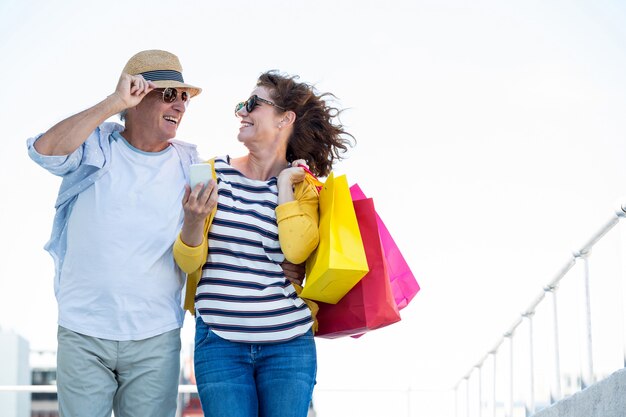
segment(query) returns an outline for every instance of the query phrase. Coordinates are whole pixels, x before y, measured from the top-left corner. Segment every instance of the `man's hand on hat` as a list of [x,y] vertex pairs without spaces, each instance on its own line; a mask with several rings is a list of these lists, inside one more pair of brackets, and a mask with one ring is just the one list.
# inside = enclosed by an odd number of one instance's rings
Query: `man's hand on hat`
[[112,95],[119,99],[120,111],[133,107],[140,103],[147,93],[153,90],[157,86],[151,81],[146,80],[140,75],[133,75],[122,73],[119,80],[115,91]]

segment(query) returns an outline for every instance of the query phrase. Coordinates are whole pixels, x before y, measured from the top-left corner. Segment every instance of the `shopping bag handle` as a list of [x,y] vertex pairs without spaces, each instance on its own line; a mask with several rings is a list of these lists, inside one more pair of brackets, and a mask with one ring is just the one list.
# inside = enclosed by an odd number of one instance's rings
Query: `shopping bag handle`
[[297,166],[302,168],[305,172],[309,174],[311,178],[310,183],[315,186],[318,192],[323,188],[323,183],[319,181],[317,177],[312,173],[306,165],[302,164],[298,164]]

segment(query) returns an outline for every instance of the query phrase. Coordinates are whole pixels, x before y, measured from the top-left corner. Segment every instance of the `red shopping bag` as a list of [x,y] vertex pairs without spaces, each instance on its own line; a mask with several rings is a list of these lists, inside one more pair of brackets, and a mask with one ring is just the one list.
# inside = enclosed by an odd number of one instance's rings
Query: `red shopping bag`
[[[387,228],[378,214],[376,213],[378,228],[385,258],[387,262],[390,281],[395,300],[399,310],[407,306],[421,288],[415,278],[412,272]],[[367,198],[358,185],[354,184],[350,188],[352,198],[355,202]]]
[[337,304],[330,304],[318,302],[319,310],[317,314],[318,328],[316,336],[327,338],[360,335],[366,332],[386,326],[399,321],[400,317],[390,284],[388,271],[381,244],[374,206],[372,199],[365,199],[354,202],[354,207],[365,250],[369,271]]

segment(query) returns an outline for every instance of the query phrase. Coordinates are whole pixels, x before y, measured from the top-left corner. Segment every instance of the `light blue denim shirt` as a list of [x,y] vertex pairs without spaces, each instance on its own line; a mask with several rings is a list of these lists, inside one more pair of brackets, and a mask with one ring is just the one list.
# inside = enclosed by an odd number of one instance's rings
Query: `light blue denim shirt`
[[[55,261],[55,277],[54,286],[56,295],[59,285],[60,275],[67,246],[66,231],[67,223],[74,204],[79,194],[108,172],[111,153],[110,143],[113,138],[112,133],[125,129],[122,125],[111,122],[106,122],[96,128],[82,146],[69,155],[59,156],[48,156],[38,153],[34,147],[35,141],[44,134],[40,134],[27,140],[28,154],[39,165],[50,172],[63,178],[55,205],[56,210],[50,239],[44,247],[50,254]],[[175,140],[169,141],[178,153],[183,166],[183,170],[186,180],[188,177],[189,165],[200,161],[195,145]]]

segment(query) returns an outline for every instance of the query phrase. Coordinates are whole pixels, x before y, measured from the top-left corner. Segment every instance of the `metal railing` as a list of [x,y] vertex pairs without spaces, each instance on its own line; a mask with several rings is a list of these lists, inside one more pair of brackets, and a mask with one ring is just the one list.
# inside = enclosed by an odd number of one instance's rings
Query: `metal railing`
[[[544,405],[550,405],[564,398],[562,386],[561,354],[565,351],[560,345],[559,310],[556,306],[561,282],[577,264],[582,264],[581,298],[578,305],[582,307],[581,345],[582,351],[579,356],[580,366],[576,376],[577,391],[584,389],[595,382],[596,376],[594,372],[589,263],[592,248],[626,216],[626,204],[623,204],[597,232],[590,237],[584,245],[575,251],[555,276],[503,334],[496,343],[454,386],[455,408],[455,417],[494,417],[498,416],[511,417],[515,415],[534,415],[539,409],[535,396],[536,386],[535,352],[536,348],[535,314],[540,305],[546,306],[549,317],[550,335],[547,337],[551,352],[550,366],[549,403]],[[518,361],[518,350],[526,355],[527,375],[515,375],[514,366]],[[526,338],[526,349],[514,349],[514,338],[519,335],[523,324],[528,329],[522,336]],[[623,288],[614,290],[619,291],[619,300],[623,323],[626,323]],[[626,335],[622,334],[622,366],[626,366]],[[490,378],[491,390],[487,394],[484,389],[484,377]],[[501,354],[507,356],[502,370],[497,357]],[[516,399],[514,394],[523,387],[525,392]],[[522,412],[514,414],[514,408],[523,408]],[[496,387],[500,388],[500,396],[496,392]],[[491,372],[485,375],[487,367]]]

